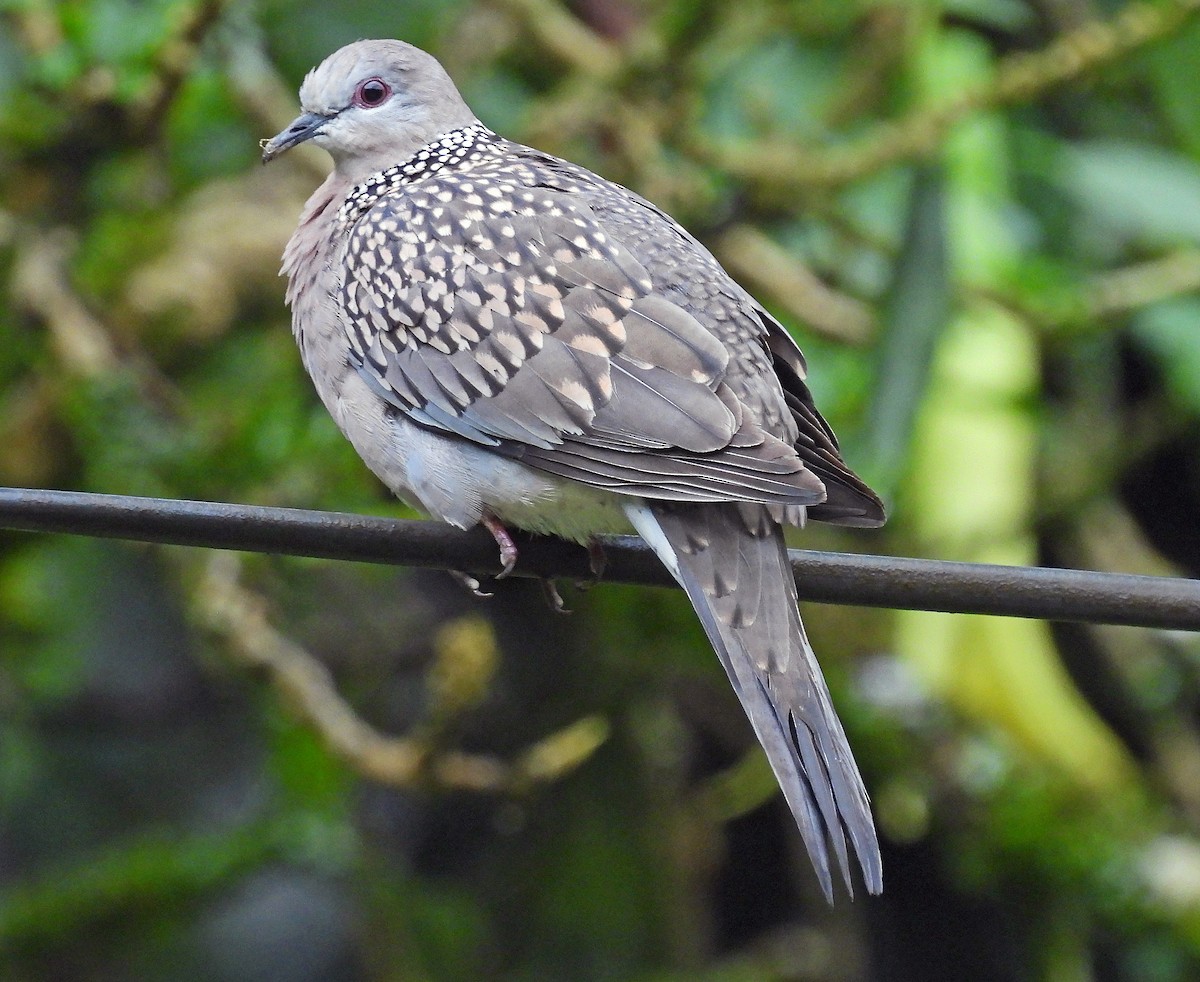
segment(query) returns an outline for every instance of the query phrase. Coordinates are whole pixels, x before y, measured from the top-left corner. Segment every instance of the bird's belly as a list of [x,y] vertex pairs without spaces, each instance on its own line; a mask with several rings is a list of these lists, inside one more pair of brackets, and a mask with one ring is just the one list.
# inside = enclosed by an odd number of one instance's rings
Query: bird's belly
[[514,464],[546,489],[541,497],[533,501],[496,499],[486,502],[489,509],[506,524],[535,533],[553,535],[584,544],[597,535],[614,534],[633,534],[634,530],[622,508],[631,498],[573,482],[569,482],[533,471],[518,464]]
[[486,510],[509,526],[583,542],[598,534],[628,533],[633,531],[621,507],[628,498],[537,471],[514,460],[497,455],[486,448],[421,427],[391,409],[352,370],[345,375],[330,408],[336,422],[367,465],[395,494],[439,519],[465,529],[478,524]]

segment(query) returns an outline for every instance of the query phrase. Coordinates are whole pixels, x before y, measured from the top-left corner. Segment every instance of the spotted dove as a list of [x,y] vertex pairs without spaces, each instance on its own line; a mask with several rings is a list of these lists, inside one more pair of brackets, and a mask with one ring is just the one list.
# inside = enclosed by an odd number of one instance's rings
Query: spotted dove
[[308,202],[283,257],[295,338],[319,396],[370,469],[395,493],[423,511],[463,529],[484,523],[498,540],[506,569],[517,559],[509,526],[591,544],[597,535],[635,531],[650,545],[688,595],[766,753],[803,836],[825,895],[831,899],[834,860],[851,892],[848,838],[870,893],[882,890],[881,862],[867,794],[799,616],[782,526],[812,519],[869,527],[884,521],[880,500],[842,461],[835,437],[810,398],[803,355],[785,329],[733,280],[699,242],[653,204],[581,167],[495,135],[475,117],[438,61],[399,40],[371,40],[344,46],[308,75],[301,89],[302,116],[262,146],[264,162],[307,140],[330,152],[335,168]]

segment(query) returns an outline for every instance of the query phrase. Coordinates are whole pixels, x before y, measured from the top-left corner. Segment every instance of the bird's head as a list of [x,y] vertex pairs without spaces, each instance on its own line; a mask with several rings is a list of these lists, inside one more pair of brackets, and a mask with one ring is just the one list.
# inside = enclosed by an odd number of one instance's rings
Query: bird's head
[[262,144],[264,164],[296,145],[309,141],[331,153],[338,171],[354,181],[398,163],[426,144],[454,129],[477,121],[442,66],[432,56],[406,43],[394,40],[363,40],[340,48],[308,74],[299,92],[303,112],[286,129]]

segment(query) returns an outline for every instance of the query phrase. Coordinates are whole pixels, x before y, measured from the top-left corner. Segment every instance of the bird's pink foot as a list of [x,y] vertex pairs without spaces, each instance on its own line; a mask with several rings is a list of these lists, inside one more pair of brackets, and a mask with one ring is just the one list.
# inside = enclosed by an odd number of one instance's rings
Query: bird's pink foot
[[515,566],[518,556],[518,550],[508,530],[496,517],[485,513],[481,521],[491,534],[499,547],[500,560],[503,568],[494,578],[499,579],[510,574]]

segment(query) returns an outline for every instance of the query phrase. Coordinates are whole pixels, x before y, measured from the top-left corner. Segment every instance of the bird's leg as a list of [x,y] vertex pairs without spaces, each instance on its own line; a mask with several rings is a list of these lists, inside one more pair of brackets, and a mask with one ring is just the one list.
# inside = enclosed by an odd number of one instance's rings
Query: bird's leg
[[576,581],[576,587],[585,591],[600,582],[606,569],[607,563],[607,557],[602,544],[598,539],[592,538],[588,540],[587,546],[589,561],[589,568],[592,574],[590,579]]
[[607,566],[607,557],[602,543],[599,539],[591,538],[588,542],[589,567],[596,582],[602,578]]
[[499,580],[509,575],[515,566],[518,556],[518,550],[508,530],[496,517],[485,512],[480,522],[485,526],[492,535],[499,547],[499,554],[503,569],[494,577]]
[[[499,546],[502,569],[494,578],[499,579],[508,575],[514,567],[518,556],[518,550],[508,530],[496,517],[485,513],[481,520],[481,524],[488,529]],[[480,582],[476,577],[462,571],[448,570],[452,576],[476,597],[490,597],[494,594],[482,590]],[[562,609],[561,597],[557,605],[557,609]]]
[[[480,522],[491,532],[498,545],[503,569],[494,578],[499,579],[509,575],[515,566],[518,556],[518,550],[508,530],[498,518],[485,512]],[[552,610],[557,613],[570,613],[561,596],[553,579],[539,578],[545,599]],[[476,590],[477,595],[488,595]]]

